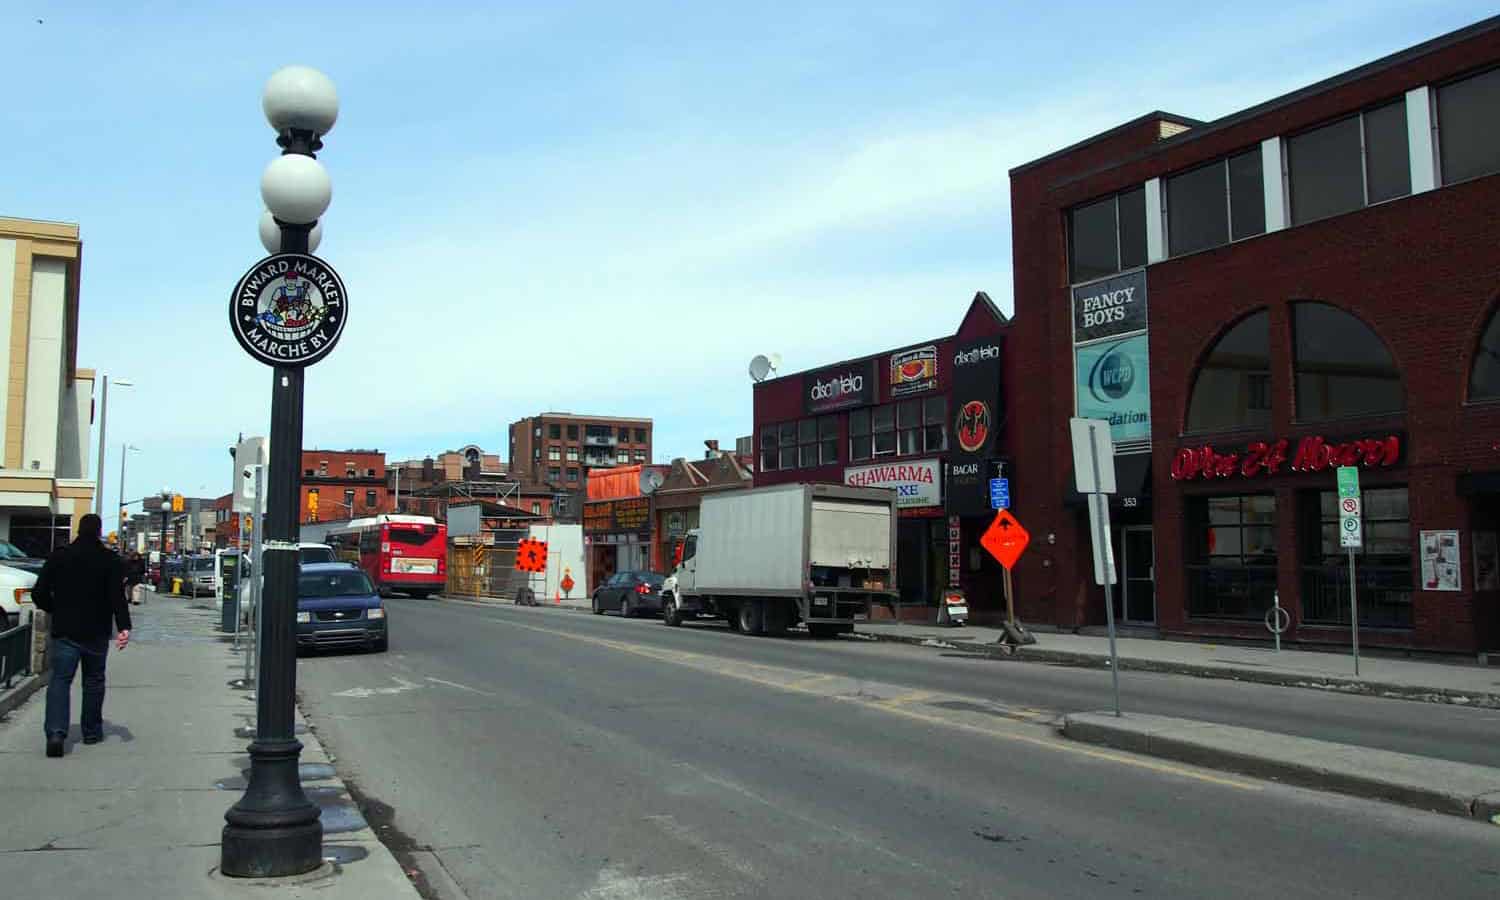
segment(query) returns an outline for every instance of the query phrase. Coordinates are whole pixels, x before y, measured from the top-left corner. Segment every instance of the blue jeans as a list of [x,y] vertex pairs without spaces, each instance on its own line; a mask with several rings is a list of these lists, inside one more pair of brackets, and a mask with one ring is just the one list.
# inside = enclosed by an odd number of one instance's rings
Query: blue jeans
[[83,668],[81,730],[84,739],[103,738],[102,712],[106,679],[105,671],[109,641],[108,637],[87,641],[76,641],[66,638],[52,638],[51,643],[51,678],[47,692],[44,730],[47,737],[66,737],[70,726],[70,698],[73,679],[81,662]]

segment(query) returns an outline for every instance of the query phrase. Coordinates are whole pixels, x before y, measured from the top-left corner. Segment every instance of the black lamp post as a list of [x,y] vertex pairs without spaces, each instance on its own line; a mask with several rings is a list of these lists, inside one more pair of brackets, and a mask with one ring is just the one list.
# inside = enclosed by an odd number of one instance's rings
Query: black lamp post
[[[303,425],[304,367],[311,359],[298,364],[274,363],[266,514],[262,550],[264,565],[256,739],[249,745],[250,777],[244,796],[224,815],[220,871],[227,876],[271,877],[301,874],[317,868],[322,863],[322,831],[319,808],[307,798],[300,783],[298,765],[302,745],[294,736],[294,699],[296,678],[297,522]],[[267,118],[277,133],[282,155],[267,167],[260,186],[269,211],[262,219],[261,236],[271,254],[281,253],[310,254],[320,236],[318,222],[332,197],[328,176],[314,156],[337,118],[337,95],[329,78],[308,67],[293,66],[277,71],[266,85],[262,104]]]

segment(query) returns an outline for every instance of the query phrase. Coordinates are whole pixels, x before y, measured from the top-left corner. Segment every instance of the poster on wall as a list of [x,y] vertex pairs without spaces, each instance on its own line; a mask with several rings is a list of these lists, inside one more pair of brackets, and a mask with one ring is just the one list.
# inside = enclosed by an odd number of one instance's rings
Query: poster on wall
[[1146,443],[1151,438],[1148,357],[1148,335],[1139,335],[1076,347],[1076,415],[1082,418],[1103,419],[1110,423],[1112,440],[1116,446]]
[[936,389],[938,385],[938,350],[934,344],[897,352],[891,355],[889,365],[890,397],[897,398]]
[[1500,590],[1500,542],[1495,531],[1477,531],[1472,533],[1472,543],[1474,559],[1474,586],[1476,591],[1493,591]]
[[1448,591],[1453,592],[1461,590],[1461,566],[1459,552],[1459,532],[1455,530],[1420,531],[1422,591]]
[[1073,288],[1074,342],[1079,343],[1141,331],[1147,329],[1146,274],[1143,269]]

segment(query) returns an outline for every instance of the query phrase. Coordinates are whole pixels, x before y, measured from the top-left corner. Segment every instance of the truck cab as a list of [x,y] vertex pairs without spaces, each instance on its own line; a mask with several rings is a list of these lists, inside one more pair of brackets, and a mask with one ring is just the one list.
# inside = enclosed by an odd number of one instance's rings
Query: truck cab
[[662,585],[663,622],[672,626],[678,625],[686,618],[693,618],[705,611],[696,594],[696,556],[699,529],[691,529],[678,545],[677,558],[673,569]]

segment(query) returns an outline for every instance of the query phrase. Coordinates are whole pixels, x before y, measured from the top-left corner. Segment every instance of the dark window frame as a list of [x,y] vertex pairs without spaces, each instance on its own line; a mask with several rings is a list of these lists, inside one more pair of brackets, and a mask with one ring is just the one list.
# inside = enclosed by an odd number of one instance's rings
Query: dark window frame
[[[1411,525],[1410,493],[1407,485],[1368,486],[1363,492],[1364,507],[1362,521],[1365,538],[1362,548],[1354,549],[1361,627],[1410,630],[1413,626],[1413,602],[1418,572],[1412,561],[1417,548]],[[1338,547],[1339,518],[1336,491],[1299,491],[1299,564],[1302,593],[1302,621],[1310,625],[1348,628],[1350,620],[1347,565],[1349,550]],[[1393,526],[1405,533],[1404,549],[1397,552],[1372,552],[1374,531]],[[1391,514],[1378,498],[1401,493],[1404,515]]]
[[[1370,177],[1370,144],[1366,116],[1395,107],[1400,107],[1404,125],[1403,135],[1409,132],[1409,123],[1405,118],[1405,102],[1403,96],[1370,104],[1355,112],[1335,118],[1285,136],[1282,140],[1287,202],[1287,221],[1289,228],[1314,223],[1411,196],[1409,139],[1402,142],[1407,154],[1407,181],[1405,191],[1371,201]],[[1294,165],[1294,144],[1298,139],[1340,126],[1352,120],[1358,124],[1358,148],[1361,196],[1361,202],[1356,206],[1307,218],[1300,218],[1297,213],[1296,188]]]
[[[1221,330],[1195,368],[1183,420],[1183,434],[1206,434],[1267,429],[1271,426],[1273,411],[1269,402],[1274,396],[1274,372],[1269,307],[1260,307],[1249,312]],[[1222,365],[1213,365],[1215,357],[1224,343],[1241,328],[1254,327],[1262,322],[1265,333],[1265,368],[1246,369],[1244,390],[1246,404],[1235,422],[1227,424],[1206,424],[1195,422],[1194,413],[1200,388],[1206,389],[1203,380],[1204,372],[1230,368]],[[1258,406],[1253,402],[1263,393],[1267,402],[1265,406]],[[1256,412],[1265,412],[1264,417],[1256,417]]]
[[[1083,284],[1146,265],[1148,261],[1146,246],[1146,231],[1144,195],[1145,186],[1143,184],[1078,204],[1065,211],[1064,220],[1069,284]],[[1077,265],[1075,214],[1080,211],[1098,206],[1106,202],[1112,203],[1114,243],[1114,267],[1108,271],[1079,273]],[[1140,207],[1141,213],[1139,259],[1131,256],[1127,265],[1127,250],[1122,232],[1121,217],[1121,199],[1128,196],[1133,208],[1136,194],[1140,194]],[[1136,247],[1132,245],[1130,251],[1136,251]]]
[[[1257,144],[1214,160],[1175,172],[1162,178],[1162,205],[1165,223],[1165,249],[1167,258],[1178,258],[1215,249],[1266,234],[1264,164],[1263,149]],[[1173,183],[1184,184],[1183,179],[1211,169],[1218,169],[1223,191],[1223,240],[1179,249],[1175,244],[1173,221]],[[1247,206],[1259,210],[1258,226],[1241,234],[1236,231],[1236,216],[1234,162],[1254,155],[1257,164],[1259,191],[1254,192],[1254,200]]]
[[[1289,303],[1288,316],[1291,335],[1292,387],[1291,393],[1293,421],[1298,424],[1309,424],[1405,415],[1406,411],[1406,379],[1389,345],[1370,324],[1353,312],[1325,301],[1309,299]],[[1352,412],[1309,416],[1304,409],[1303,392],[1304,361],[1299,340],[1298,310],[1321,307],[1342,315],[1349,321],[1339,331],[1346,336],[1351,332],[1350,325],[1357,323],[1384,353],[1395,376],[1399,404],[1393,408],[1381,410],[1363,410]],[[1309,377],[1315,377],[1319,374],[1309,369],[1305,374]]]
[[[1442,109],[1443,92],[1458,85],[1484,78],[1500,78],[1500,67],[1491,66],[1487,68],[1470,72],[1458,77],[1430,86],[1431,105],[1435,135],[1437,144],[1434,149],[1438,168],[1437,177],[1437,186],[1442,187],[1459,184],[1500,173],[1500,167],[1494,168],[1474,174],[1466,174],[1461,177],[1450,179],[1448,175],[1449,166],[1444,162],[1444,150],[1447,144],[1445,139]],[[1488,126],[1493,130],[1493,123]]]
[[[1188,620],[1260,621],[1271,606],[1277,586],[1278,569],[1276,556],[1280,518],[1274,491],[1224,495],[1195,495],[1184,498],[1186,531],[1185,567],[1188,584]],[[1209,546],[1209,532],[1229,529],[1238,531],[1238,551],[1232,554]],[[1247,551],[1245,535],[1249,529],[1270,529],[1270,540],[1257,555]],[[1216,501],[1221,504],[1227,500],[1237,501],[1234,521],[1215,521],[1211,510]],[[1253,500],[1269,500],[1269,518],[1266,522],[1246,514]],[[1243,602],[1232,606],[1225,602],[1243,594]],[[1238,564],[1222,562],[1237,557]],[[1267,546],[1269,550],[1269,562],[1265,560]]]

